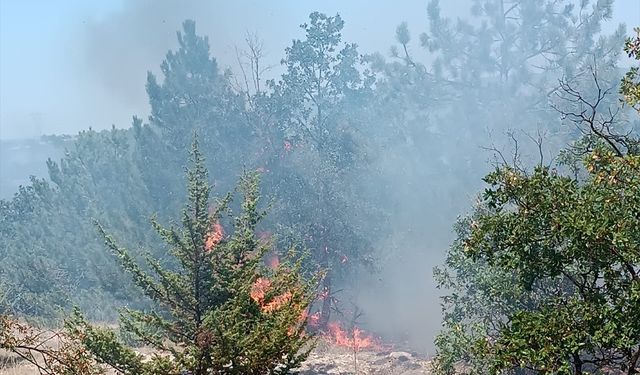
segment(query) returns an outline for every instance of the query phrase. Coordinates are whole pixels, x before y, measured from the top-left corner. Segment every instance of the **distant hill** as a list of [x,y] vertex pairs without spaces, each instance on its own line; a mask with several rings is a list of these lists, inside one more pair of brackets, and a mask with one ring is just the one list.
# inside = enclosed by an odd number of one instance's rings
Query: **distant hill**
[[59,159],[63,155],[65,148],[73,142],[73,137],[64,135],[62,136],[44,136],[38,139],[0,140],[0,199],[7,199],[12,197],[17,190],[18,186],[27,184],[31,175],[38,177],[47,177],[47,169],[46,162],[47,158]]

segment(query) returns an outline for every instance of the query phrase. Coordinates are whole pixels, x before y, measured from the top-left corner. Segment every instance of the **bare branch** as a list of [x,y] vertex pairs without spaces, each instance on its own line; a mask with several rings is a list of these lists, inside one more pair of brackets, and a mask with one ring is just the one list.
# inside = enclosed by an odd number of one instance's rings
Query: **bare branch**
[[552,107],[561,114],[562,119],[566,119],[574,123],[581,132],[587,136],[594,136],[606,143],[614,152],[618,156],[623,156],[625,153],[622,148],[629,150],[628,137],[613,132],[612,127],[616,122],[619,109],[612,111],[610,107],[603,109],[602,106],[605,105],[605,99],[611,92],[612,88],[603,89],[595,69],[591,66],[590,71],[595,88],[596,93],[593,98],[588,98],[565,79],[559,80],[560,90],[555,93],[558,98],[569,105],[570,109],[564,109],[552,103]]

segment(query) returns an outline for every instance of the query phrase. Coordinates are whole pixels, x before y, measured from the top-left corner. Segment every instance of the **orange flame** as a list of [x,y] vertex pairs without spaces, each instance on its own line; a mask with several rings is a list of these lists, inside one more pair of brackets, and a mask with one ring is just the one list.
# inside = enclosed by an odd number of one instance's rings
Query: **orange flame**
[[290,301],[292,297],[292,293],[290,292],[285,292],[284,294],[274,297],[272,301],[268,303],[261,306],[263,312],[267,312],[267,313],[275,311],[279,309]]
[[265,302],[267,290],[268,291],[272,284],[270,280],[266,278],[260,277],[253,284],[250,291],[250,296],[254,301],[260,305],[262,311],[268,313],[276,311],[289,302],[293,297],[292,293],[288,291],[275,297],[270,302]]
[[[297,327],[296,326],[292,326],[288,328],[287,334],[288,336],[292,336],[296,333],[297,329]],[[304,336],[304,332],[302,332],[301,335]]]
[[308,326],[315,327],[319,326],[320,318],[320,312],[316,312],[312,314],[310,314],[308,310],[303,310],[300,319],[300,323],[302,323],[306,321]]
[[[314,327],[318,327],[320,320],[320,312],[316,312],[312,314],[309,314],[309,310],[303,309],[298,320],[297,324],[290,327],[288,331],[288,335],[291,336],[297,332],[302,326],[305,322],[307,326]],[[307,334],[303,329],[299,334],[303,337]]]
[[211,229],[207,234],[205,242],[205,251],[209,251],[219,243],[223,239],[224,235],[224,229],[220,223],[216,221],[213,225]]
[[366,333],[358,327],[354,327],[351,332],[345,331],[338,322],[332,322],[328,324],[329,333],[324,336],[328,341],[332,342],[338,346],[345,347],[357,352],[363,349],[370,349],[379,348],[380,346],[377,340],[372,336]]
[[271,287],[271,281],[266,278],[260,277],[252,285],[250,293],[250,297],[256,302],[261,305],[263,304],[267,290]]

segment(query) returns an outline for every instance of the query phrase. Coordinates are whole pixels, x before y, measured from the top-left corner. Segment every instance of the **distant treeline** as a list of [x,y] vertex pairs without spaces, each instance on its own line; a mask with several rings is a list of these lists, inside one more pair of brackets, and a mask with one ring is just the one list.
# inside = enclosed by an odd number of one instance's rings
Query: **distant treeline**
[[39,139],[0,139],[0,198],[5,199],[11,199],[17,190],[19,185],[28,185],[30,175],[41,177],[47,176],[47,169],[46,165],[43,161],[50,157],[56,159],[62,156],[66,146],[72,145],[73,141],[73,137],[67,136],[43,136]]

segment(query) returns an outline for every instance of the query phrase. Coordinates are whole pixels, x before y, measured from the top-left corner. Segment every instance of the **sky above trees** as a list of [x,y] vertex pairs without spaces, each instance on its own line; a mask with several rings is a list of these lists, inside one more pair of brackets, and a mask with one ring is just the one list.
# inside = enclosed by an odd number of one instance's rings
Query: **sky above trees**
[[[169,48],[175,48],[175,33],[183,19],[192,18],[196,20],[202,33],[209,36],[213,53],[222,67],[236,68],[234,46],[243,47],[243,39],[246,32],[256,33],[265,42],[266,62],[274,66],[271,76],[282,72],[279,61],[292,37],[300,37],[299,24],[305,21],[310,12],[317,10],[331,14],[340,13],[345,20],[344,39],[358,43],[363,53],[379,51],[386,54],[394,41],[395,29],[400,22],[407,21],[414,37],[426,29],[426,0],[411,0],[400,2],[354,0],[265,2],[245,0],[231,2],[200,0],[185,2],[174,0],[138,0],[130,1],[118,0],[91,2],[76,0],[53,2],[38,0],[9,0],[0,2],[0,139],[26,138],[55,133],[74,133],[85,128],[103,129],[111,126],[128,127],[132,115],[147,115],[148,109],[144,88],[147,70],[158,70],[158,63]],[[629,28],[640,24],[640,4],[635,0],[616,0],[613,20],[606,27],[610,33],[618,23],[625,23]],[[465,17],[470,0],[442,0],[443,13]],[[424,60],[428,58],[415,42],[412,53]]]

